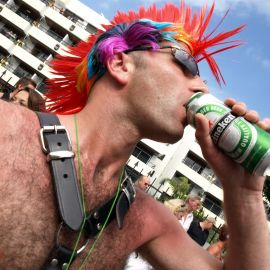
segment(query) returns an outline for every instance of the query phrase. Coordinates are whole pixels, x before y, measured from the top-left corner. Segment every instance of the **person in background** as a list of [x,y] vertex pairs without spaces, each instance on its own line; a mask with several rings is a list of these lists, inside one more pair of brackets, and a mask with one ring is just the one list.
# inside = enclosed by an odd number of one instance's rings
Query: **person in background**
[[179,221],[180,220],[187,214],[187,207],[185,203],[186,202],[181,199],[172,199],[165,201],[164,204],[176,217]]
[[22,90],[18,92],[11,98],[10,102],[17,105],[21,105],[30,109],[34,111],[42,111],[40,110],[44,109],[45,103],[45,101],[41,93],[36,90],[37,89],[33,90],[26,89],[28,90]]
[[208,216],[205,220],[201,221],[197,220],[198,219],[193,219],[187,232],[190,237],[201,246],[202,246],[206,243],[209,233],[209,232],[213,227],[215,225],[215,221],[217,221],[212,217]]
[[20,91],[15,94],[14,94],[10,100],[10,102],[14,104],[19,105],[26,107],[28,107],[29,94],[29,90],[20,90]]
[[36,89],[34,90],[29,92],[28,104],[28,108],[31,110],[36,111],[43,111],[45,108],[45,98],[43,94]]
[[10,98],[10,102],[17,105],[21,105],[35,111],[39,111],[44,108],[45,104],[45,100],[43,94],[41,94],[36,88],[35,90],[36,84],[33,80],[26,77],[20,79],[16,85],[17,85],[14,91],[11,93]]
[[190,225],[194,218],[193,212],[198,210],[201,206],[201,197],[197,195],[191,194],[187,196],[185,203],[187,207],[187,214],[180,219],[179,222],[181,224],[185,231],[186,231],[189,229]]
[[208,252],[218,259],[222,261],[223,261],[226,250],[229,237],[228,230],[228,228],[226,224],[223,224],[220,229],[219,234],[218,240],[217,242],[210,245],[207,249]]
[[26,106],[25,104],[27,103],[24,101],[28,99],[28,94],[25,92],[29,92],[28,93],[32,90],[35,90],[36,86],[36,82],[30,78],[28,77],[21,77],[17,82],[14,89],[11,93],[7,92],[3,95],[0,98],[5,100],[8,101],[12,101],[13,97],[17,95],[21,90],[26,91],[19,97],[18,98],[19,102],[21,102],[21,105]]
[[150,178],[147,176],[142,175],[142,177],[141,175],[135,183],[135,187],[136,186],[141,190],[146,191],[147,189],[150,185]]

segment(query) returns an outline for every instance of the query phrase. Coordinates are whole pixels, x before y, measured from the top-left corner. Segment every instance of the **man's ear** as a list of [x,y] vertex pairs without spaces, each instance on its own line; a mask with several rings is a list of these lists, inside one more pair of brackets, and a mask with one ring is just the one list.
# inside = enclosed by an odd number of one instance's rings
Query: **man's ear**
[[131,59],[127,54],[123,53],[118,53],[115,55],[107,61],[107,70],[110,75],[119,83],[122,84],[126,84],[128,81],[129,74],[131,69]]

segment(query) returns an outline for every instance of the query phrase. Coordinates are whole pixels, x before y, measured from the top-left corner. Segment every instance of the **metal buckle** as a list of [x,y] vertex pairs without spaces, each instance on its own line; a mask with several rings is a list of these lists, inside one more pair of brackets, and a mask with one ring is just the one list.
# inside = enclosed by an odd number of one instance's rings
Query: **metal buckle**
[[64,126],[60,125],[55,125],[51,126],[43,126],[40,130],[40,136],[42,147],[43,152],[47,154],[48,152],[48,151],[45,145],[44,138],[44,133],[53,133],[53,131],[56,135],[59,131],[64,132],[66,133],[69,141],[70,143],[70,139],[69,134],[67,130]]
[[65,150],[61,151],[57,151],[51,152],[47,155],[47,162],[51,161],[52,160],[56,160],[69,158],[73,158],[75,156],[74,152]]
[[136,191],[133,183],[130,177],[128,176],[126,176],[126,177],[122,183],[121,185],[121,189],[125,194],[129,202],[130,205],[134,200],[136,196]]

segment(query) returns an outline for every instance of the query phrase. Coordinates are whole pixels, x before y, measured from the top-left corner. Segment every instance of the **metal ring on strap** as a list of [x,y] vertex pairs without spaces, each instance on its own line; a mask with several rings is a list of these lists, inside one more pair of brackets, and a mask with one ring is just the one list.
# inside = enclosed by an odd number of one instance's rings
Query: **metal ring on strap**
[[[57,246],[61,246],[60,242],[59,240],[61,231],[64,225],[64,224],[65,223],[61,222],[58,229],[56,237],[56,244]],[[90,238],[87,238],[87,239],[84,245],[83,245],[78,249],[75,251],[77,256],[78,255],[87,247],[87,246],[90,240]]]

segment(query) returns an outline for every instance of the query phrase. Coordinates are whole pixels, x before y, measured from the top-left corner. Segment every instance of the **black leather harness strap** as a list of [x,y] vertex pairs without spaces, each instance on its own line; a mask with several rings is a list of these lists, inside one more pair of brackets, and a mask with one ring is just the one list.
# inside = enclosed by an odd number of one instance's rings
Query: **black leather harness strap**
[[43,149],[47,157],[53,180],[60,214],[62,220],[70,229],[76,231],[80,229],[84,216],[80,193],[78,188],[76,172],[74,164],[74,154],[72,151],[68,133],[64,126],[61,126],[59,120],[56,115],[52,114],[37,112],[41,125],[40,136]]
[[[123,221],[126,214],[130,206],[135,199],[136,193],[133,183],[130,177],[125,174],[125,176],[122,181],[121,190],[115,204],[110,216],[108,220],[106,225],[108,225],[112,220],[116,219],[117,223],[119,229],[122,229],[123,225]],[[84,229],[86,234],[88,238],[94,237],[102,228],[107,218],[115,197],[114,197],[98,209],[96,209],[87,217]]]
[[[49,164],[53,180],[61,219],[63,224],[73,231],[78,231],[81,227],[84,217],[80,193],[78,188],[74,163],[74,154],[71,149],[70,139],[67,131],[64,126],[61,126],[59,120],[56,115],[37,112],[38,117],[41,125],[40,136],[42,147],[45,154],[47,154],[47,160]],[[118,197],[115,196],[98,209],[96,209],[86,218],[84,227],[85,237],[89,239],[97,235],[104,225],[108,225],[112,220],[116,219],[119,229],[122,228],[124,218],[131,204],[135,200],[136,193],[133,182],[129,176],[124,172],[125,174],[121,184],[121,188]],[[73,254],[72,262],[79,253],[83,251],[87,244],[75,252],[71,249],[60,244],[57,239],[57,243],[51,251],[42,269],[45,270],[62,270],[67,269],[69,261]],[[63,227],[61,225],[56,238]],[[112,209],[112,206],[115,199],[117,201]]]

